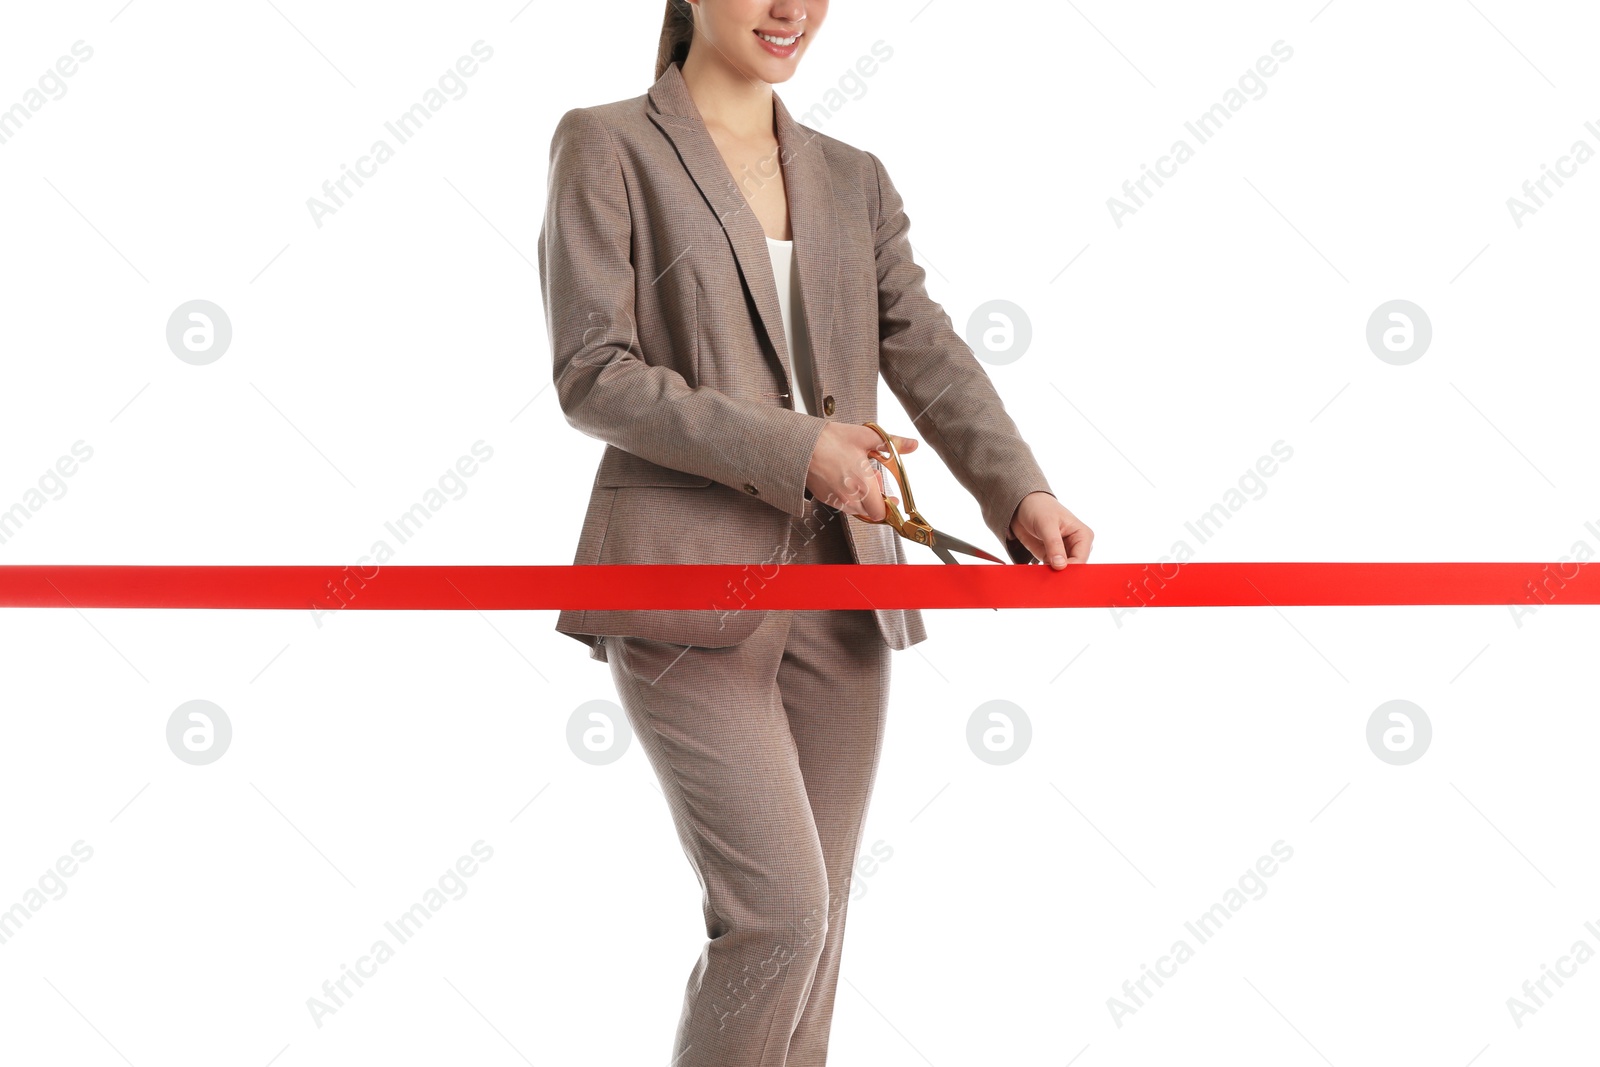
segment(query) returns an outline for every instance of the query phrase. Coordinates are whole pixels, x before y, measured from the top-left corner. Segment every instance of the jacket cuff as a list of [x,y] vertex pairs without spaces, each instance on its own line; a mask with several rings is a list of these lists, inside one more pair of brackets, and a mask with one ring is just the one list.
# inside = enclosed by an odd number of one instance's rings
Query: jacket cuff
[[998,513],[1005,515],[1003,527],[995,531],[1013,562],[1019,564],[1028,564],[1042,561],[1037,559],[1011,532],[1010,526],[1023,499],[1035,492],[1044,492],[1054,497],[1054,493],[1045,484],[1034,484],[1030,487],[1019,489],[1013,488],[1000,500],[1009,502],[1009,508],[1003,504]]
[[759,462],[750,470],[747,481],[736,487],[795,518],[804,519],[811,513],[812,505],[806,482],[812,456],[827,420],[789,409],[772,409],[777,431],[761,442],[753,455]]

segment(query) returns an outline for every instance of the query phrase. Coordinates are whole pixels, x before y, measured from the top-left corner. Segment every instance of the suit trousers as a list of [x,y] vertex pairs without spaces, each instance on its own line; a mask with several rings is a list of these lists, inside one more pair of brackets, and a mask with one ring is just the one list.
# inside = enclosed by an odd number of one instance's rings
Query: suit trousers
[[[674,1067],[821,1067],[825,1063],[851,882],[884,735],[891,654],[870,610],[771,610],[749,639],[728,647],[693,647],[628,636],[605,636],[605,653],[625,712],[660,781],[682,847],[701,884],[707,940],[689,975],[670,1063]],[[842,524],[853,519],[817,504],[805,519],[793,518],[789,552],[776,565],[853,562]],[[746,605],[759,610],[759,588]]]

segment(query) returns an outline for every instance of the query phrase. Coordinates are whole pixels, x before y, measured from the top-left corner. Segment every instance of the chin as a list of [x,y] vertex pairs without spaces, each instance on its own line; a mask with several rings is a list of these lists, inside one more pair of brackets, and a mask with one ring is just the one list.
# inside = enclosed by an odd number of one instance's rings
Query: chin
[[778,60],[763,52],[752,65],[754,76],[771,84],[780,84],[793,78],[798,71],[799,66],[804,57],[803,52],[790,60]]

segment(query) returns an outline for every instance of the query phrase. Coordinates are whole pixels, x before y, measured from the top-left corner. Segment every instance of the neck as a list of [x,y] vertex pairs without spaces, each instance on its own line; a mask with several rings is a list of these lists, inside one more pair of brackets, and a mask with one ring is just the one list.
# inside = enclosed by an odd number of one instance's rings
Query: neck
[[705,59],[705,49],[692,49],[682,66],[681,72],[688,91],[707,126],[725,129],[741,137],[764,137],[774,134],[773,88],[768,83],[747,77],[718,58]]

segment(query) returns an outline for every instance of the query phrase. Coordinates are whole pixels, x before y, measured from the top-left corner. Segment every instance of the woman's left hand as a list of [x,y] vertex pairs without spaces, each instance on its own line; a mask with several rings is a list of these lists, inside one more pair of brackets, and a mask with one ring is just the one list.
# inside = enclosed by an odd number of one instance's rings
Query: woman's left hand
[[1087,562],[1093,539],[1093,531],[1066,508],[1055,496],[1043,491],[1035,491],[1024,497],[1017,509],[1010,526],[1010,533],[1038,559],[1046,562],[1058,571],[1073,562],[1080,563]]

